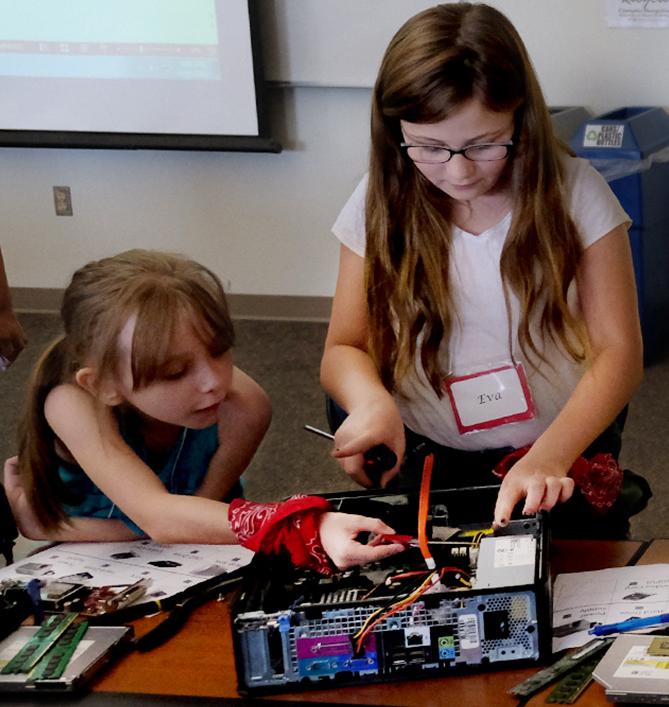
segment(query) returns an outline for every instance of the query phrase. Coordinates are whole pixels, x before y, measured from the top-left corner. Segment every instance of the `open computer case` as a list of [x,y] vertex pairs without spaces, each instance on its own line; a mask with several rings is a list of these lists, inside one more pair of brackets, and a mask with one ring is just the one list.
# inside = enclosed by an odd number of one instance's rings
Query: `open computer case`
[[[385,560],[327,577],[292,566],[287,559],[256,554],[232,612],[239,691],[244,694],[360,684],[410,678],[444,676],[455,671],[479,670],[539,661],[549,656],[551,635],[548,522],[544,513],[530,518],[512,518],[507,527],[492,532],[491,523],[498,486],[431,491],[425,531],[437,570],[430,572],[420,548],[414,547]],[[418,493],[355,492],[329,495],[334,510],[379,517],[400,534],[417,535]]]

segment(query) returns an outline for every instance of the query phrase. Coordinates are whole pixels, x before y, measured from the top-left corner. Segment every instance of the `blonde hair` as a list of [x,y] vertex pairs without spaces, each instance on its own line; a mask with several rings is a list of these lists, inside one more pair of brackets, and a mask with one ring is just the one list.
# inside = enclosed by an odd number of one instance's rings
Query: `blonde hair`
[[160,378],[162,367],[169,354],[176,328],[184,316],[191,318],[198,335],[211,351],[221,355],[234,345],[234,331],[222,285],[216,275],[205,267],[182,256],[161,252],[136,249],[89,263],[75,272],[62,300],[61,312],[64,334],[47,348],[36,365],[31,377],[24,411],[19,424],[19,465],[31,504],[42,524],[47,528],[55,527],[66,519],[62,506],[67,500],[67,493],[58,476],[57,469],[62,462],[56,454],[56,439],[44,416],[44,405],[48,393],[59,384],[74,380],[75,373],[84,366],[93,366],[99,379],[118,376],[119,334],[131,316],[136,316],[131,353],[131,367],[134,389],[139,389]]
[[451,283],[448,278],[451,240],[450,198],[429,182],[401,150],[401,120],[416,123],[438,123],[466,101],[476,98],[492,111],[512,111],[514,115],[513,151],[503,177],[509,180],[514,213],[499,265],[506,294],[513,291],[520,300],[519,344],[525,356],[534,360],[545,360],[529,326],[538,313],[540,336],[555,340],[576,361],[585,357],[585,336],[580,322],[569,311],[566,292],[576,273],[583,248],[564,201],[564,179],[561,156],[569,151],[554,135],[548,110],[522,40],[506,16],[488,5],[462,2],[435,6],[416,15],[400,28],[386,50],[373,92],[371,126],[371,150],[366,208],[366,255],[365,274],[369,323],[369,349],[387,389],[395,390],[416,359],[418,334],[423,334],[419,354],[423,368],[436,394],[442,396],[439,354],[453,327]]

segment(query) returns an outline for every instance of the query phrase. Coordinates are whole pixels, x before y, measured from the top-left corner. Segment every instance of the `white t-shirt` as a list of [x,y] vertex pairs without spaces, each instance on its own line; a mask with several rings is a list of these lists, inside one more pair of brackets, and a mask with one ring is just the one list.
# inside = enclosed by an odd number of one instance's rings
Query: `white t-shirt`
[[[438,397],[429,384],[419,364],[399,385],[402,395],[395,396],[405,424],[414,431],[446,446],[468,450],[492,449],[509,446],[517,448],[534,442],[560,412],[583,373],[582,365],[576,363],[549,340],[543,343],[543,352],[548,361],[535,368],[523,359],[518,342],[519,301],[511,294],[513,359],[523,363],[536,410],[535,418],[466,434],[459,433],[448,396]],[[442,369],[456,376],[487,370],[510,361],[508,321],[499,266],[500,257],[511,220],[511,211],[500,222],[477,236],[453,227],[450,279],[455,311],[453,331],[441,363]],[[602,177],[585,159],[567,157],[565,163],[570,213],[579,231],[585,249],[621,224],[631,221]],[[332,230],[341,243],[363,258],[365,251],[365,198],[368,180],[365,175],[341,211]],[[570,306],[578,307],[576,288],[573,283],[569,293]],[[534,335],[535,344],[542,346],[540,335]]]

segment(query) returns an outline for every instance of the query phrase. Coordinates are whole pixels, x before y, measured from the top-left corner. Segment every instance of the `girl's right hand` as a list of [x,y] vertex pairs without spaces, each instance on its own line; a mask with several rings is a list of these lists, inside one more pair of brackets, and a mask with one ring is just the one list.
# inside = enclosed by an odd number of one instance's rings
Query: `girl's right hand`
[[[376,562],[405,550],[406,546],[396,543],[386,543],[381,539],[382,535],[395,533],[392,528],[379,519],[352,514],[333,512],[324,512],[321,517],[319,529],[319,533],[322,546],[336,567],[343,570],[353,566]],[[366,544],[361,543],[357,538],[359,533],[372,533],[372,539]]]
[[380,486],[382,487],[398,473],[405,451],[405,441],[404,426],[397,406],[392,398],[389,396],[372,404],[366,404],[353,409],[335,433],[333,456],[352,479],[365,488],[372,488],[372,482],[365,472],[364,453],[378,445],[385,445],[396,455],[397,463],[391,469],[384,472],[381,477]]

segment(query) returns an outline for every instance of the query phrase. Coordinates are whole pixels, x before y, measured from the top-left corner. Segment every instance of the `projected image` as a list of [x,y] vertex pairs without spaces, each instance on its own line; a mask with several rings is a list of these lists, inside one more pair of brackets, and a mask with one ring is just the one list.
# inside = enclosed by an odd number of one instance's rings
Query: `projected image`
[[59,2],[52,0],[0,0],[0,87],[3,97],[0,130],[63,131],[232,135],[259,135],[248,0],[70,0]]
[[78,0],[61,3],[38,0],[23,0],[19,12],[10,8],[17,3],[0,0],[3,22],[0,28],[0,75],[11,76],[88,78],[183,79],[220,80],[218,27],[214,0],[189,3],[186,22],[184,20],[184,0],[116,0],[113,4]]

